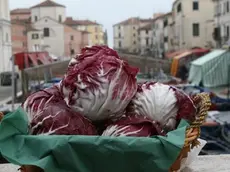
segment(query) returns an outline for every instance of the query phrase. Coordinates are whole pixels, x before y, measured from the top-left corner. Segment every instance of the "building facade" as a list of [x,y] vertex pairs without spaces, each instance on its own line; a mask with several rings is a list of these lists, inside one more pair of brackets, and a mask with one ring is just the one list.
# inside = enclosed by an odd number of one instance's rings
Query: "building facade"
[[32,23],[34,23],[43,18],[48,16],[53,19],[59,22],[60,23],[64,22],[66,19],[66,7],[64,5],[56,3],[56,2],[49,0],[47,0],[43,2],[32,7],[31,8],[31,19]]
[[153,28],[152,30],[153,23],[149,23],[142,27],[140,27],[138,31],[139,39],[138,44],[139,42],[139,50],[141,53],[142,54],[149,54],[150,56],[153,44]]
[[71,56],[80,52],[80,49],[89,44],[89,37],[88,32],[79,30],[71,27],[65,24],[66,18],[66,6],[62,5],[50,0],[46,0],[41,3],[34,6],[29,9],[16,9],[11,11],[11,18],[13,19],[14,23],[12,27],[13,34],[12,39],[14,43],[13,48],[14,53],[21,51],[25,51],[25,46],[28,51],[47,51],[52,54],[58,57],[67,57]]
[[162,58],[165,51],[164,48],[164,15],[160,15],[154,19],[153,26],[153,39],[152,37],[153,41],[153,51],[154,57]]
[[214,12],[214,4],[213,0],[178,0],[174,1],[172,9],[174,25],[174,32],[175,30],[174,37],[174,42],[173,42],[175,49],[184,49],[196,47],[206,47],[208,48],[213,46],[214,42],[213,38],[214,22],[213,18]]
[[41,30],[36,29],[32,27],[30,27],[27,31],[27,42],[28,44],[27,49],[29,52],[44,51],[46,47],[42,47],[44,46],[43,31]]
[[28,8],[17,8],[19,9],[15,9],[11,11],[10,10],[10,14],[11,20],[29,20],[31,16],[31,10]]
[[162,17],[164,18],[163,20],[164,24],[163,22],[164,32],[164,51],[165,53],[169,52],[174,51],[173,42],[174,36],[173,17],[171,12],[166,14]]
[[104,44],[108,46],[108,37],[107,30],[105,30],[104,35]]
[[81,48],[82,48],[88,45],[89,36],[88,32],[82,31],[80,31],[66,25],[65,24],[64,29],[65,36],[64,47],[65,55],[67,56],[71,56],[76,54],[80,52]]
[[27,51],[28,44],[27,41],[27,29],[29,26],[23,19],[23,21],[15,19],[12,19],[11,22],[11,32],[12,48],[12,53],[15,54],[20,52]]
[[78,30],[85,31],[83,32],[88,32],[89,36],[88,34],[89,40],[89,44],[90,46],[95,45],[102,45],[106,44],[104,38],[105,31],[104,33],[103,28],[104,27],[100,24],[94,21],[86,20],[75,20],[71,17],[67,17],[65,24]]
[[[225,44],[229,44],[230,34],[230,1],[228,0],[214,0],[215,6],[215,11],[214,15],[215,23],[215,28],[217,29],[216,31],[220,33],[215,33],[215,40],[217,41],[217,45],[220,46],[224,45]],[[221,45],[218,45],[219,44]]]
[[132,53],[140,53],[139,32],[138,33],[139,29],[140,28],[152,22],[152,19],[141,19],[138,17],[133,17],[121,22],[114,25],[113,26],[113,31],[114,49],[121,51]]
[[10,59],[12,55],[12,51],[11,34],[11,26],[10,19],[9,4],[8,0],[0,0],[0,57],[1,61],[0,66],[0,72],[7,71],[11,71],[12,67]]

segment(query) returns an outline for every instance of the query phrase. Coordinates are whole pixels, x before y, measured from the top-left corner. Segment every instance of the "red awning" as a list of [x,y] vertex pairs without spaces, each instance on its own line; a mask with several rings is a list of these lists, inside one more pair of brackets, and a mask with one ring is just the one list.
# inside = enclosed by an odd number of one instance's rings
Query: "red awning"
[[197,49],[192,49],[191,52],[198,57],[200,57],[210,52],[210,49],[196,48]]
[[168,58],[172,58],[181,54],[189,50],[179,50],[181,51],[176,51],[171,53],[167,53],[166,56]]
[[52,58],[50,58],[48,53],[46,52],[21,52],[23,53],[18,53],[14,55],[15,57],[15,65],[19,65],[18,66],[20,70],[31,67],[36,66],[43,64],[47,64],[52,63],[52,60],[49,60]]

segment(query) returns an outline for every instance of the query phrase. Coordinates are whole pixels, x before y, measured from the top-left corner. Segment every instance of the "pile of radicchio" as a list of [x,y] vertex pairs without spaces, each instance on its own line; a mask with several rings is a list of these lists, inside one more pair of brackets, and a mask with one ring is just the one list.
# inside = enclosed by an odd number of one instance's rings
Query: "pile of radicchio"
[[129,106],[132,106],[126,110],[130,113],[135,113],[135,114],[147,117],[155,121],[159,122],[160,125],[165,131],[174,130],[178,123],[182,118],[190,122],[195,121],[196,108],[193,102],[189,96],[185,94],[182,90],[180,90],[175,87],[159,83],[151,82],[147,82],[139,85],[137,92],[135,96],[132,100]]
[[137,75],[139,69],[129,66],[127,62],[121,60],[116,51],[111,49],[106,46],[95,46],[82,49],[81,54],[71,61],[69,65],[68,70],[64,78],[61,83],[61,90],[65,97],[68,105],[77,112],[82,114],[88,118],[92,120],[102,120],[119,117],[123,112],[135,94],[137,89],[136,75]]
[[30,133],[34,135],[41,135],[39,134],[48,135],[97,135],[96,129],[89,120],[80,114],[76,112],[74,112],[71,108],[67,106],[62,95],[59,90],[58,86],[53,86],[53,87],[45,89],[41,91],[35,93],[29,96],[22,106],[27,113],[29,121],[30,126],[29,127]]
[[[136,79],[138,69],[130,66],[118,56],[117,52],[105,46],[94,46],[82,49],[81,53],[71,60],[66,73],[62,81],[57,85],[47,89],[40,91],[29,96],[22,106],[28,115],[30,130],[30,134],[44,134],[49,135],[53,134],[76,135],[86,135],[119,136],[148,137],[155,135],[165,135],[167,131],[175,129],[178,123],[182,118],[192,122],[195,117],[196,109],[191,99],[182,91],[170,86],[158,83],[146,83],[138,85]],[[100,126],[97,125],[99,122]]]

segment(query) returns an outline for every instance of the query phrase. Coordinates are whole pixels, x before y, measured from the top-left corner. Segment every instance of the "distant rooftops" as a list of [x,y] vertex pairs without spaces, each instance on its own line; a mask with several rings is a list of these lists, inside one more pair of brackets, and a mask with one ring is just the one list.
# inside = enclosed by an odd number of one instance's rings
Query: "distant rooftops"
[[93,21],[87,20],[75,20],[71,17],[67,17],[65,22],[64,23],[64,24],[69,25],[101,25],[98,23]]
[[11,10],[10,13],[11,15],[16,14],[31,14],[31,12],[29,8],[16,8],[18,9]]
[[139,28],[139,30],[152,30],[153,23],[149,23],[144,26]]
[[136,25],[142,23],[149,23],[153,21],[153,19],[152,18],[146,19],[142,19],[138,17],[134,17],[130,18],[121,22],[118,23],[113,26],[120,25],[132,25],[130,24]]
[[113,26],[120,25],[130,25],[134,24],[132,25],[137,25],[141,23],[151,23],[157,20],[158,19],[171,15],[173,14],[170,12],[168,13],[158,13],[153,15],[154,17],[155,18],[144,19],[137,17],[132,17],[128,19],[118,23]]
[[65,6],[61,4],[59,4],[51,0],[47,0],[43,2],[32,7],[31,8],[46,7],[64,7],[65,9]]

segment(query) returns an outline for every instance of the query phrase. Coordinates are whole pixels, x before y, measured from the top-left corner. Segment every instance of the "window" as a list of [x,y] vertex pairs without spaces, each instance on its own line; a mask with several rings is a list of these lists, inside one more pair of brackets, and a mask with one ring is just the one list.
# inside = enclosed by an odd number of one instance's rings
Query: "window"
[[164,42],[168,42],[168,37],[164,37]]
[[182,9],[181,4],[180,2],[177,7],[177,11],[178,13],[181,12]]
[[199,24],[200,23],[194,23],[193,26],[193,36],[199,36],[200,34],[199,29],[200,31]]
[[150,31],[146,30],[146,34],[148,34],[148,32]]
[[220,34],[221,30],[220,27],[216,27],[215,29],[214,27],[214,38],[215,40],[219,40],[220,38],[221,32]]
[[164,20],[164,29],[168,24],[168,20],[166,20],[168,19]]
[[118,26],[119,31],[121,28],[121,26]]
[[149,38],[146,38],[146,44],[148,47],[149,43]]
[[38,22],[38,17],[36,16],[34,16],[35,23],[37,20]]
[[73,41],[74,40],[74,36],[72,34],[71,36],[71,40]]
[[193,8],[194,12],[195,10],[199,10],[199,4],[198,0],[194,0],[193,3]]
[[134,46],[136,43],[136,41],[133,41]]
[[95,39],[98,39],[98,35],[95,35]]
[[122,44],[120,40],[119,42],[119,48],[123,47],[122,46]]
[[226,6],[226,11],[228,14],[230,10],[229,9],[229,1],[227,1]]
[[140,35],[140,30],[138,30],[138,35]]
[[118,34],[119,38],[121,38],[121,33]]
[[133,27],[134,31],[136,28],[134,25]]
[[44,37],[49,37],[50,36],[50,32],[49,28],[44,28]]
[[133,33],[133,37],[136,37],[136,35],[137,34]]
[[229,32],[230,34],[229,30],[230,32],[229,28],[230,29],[228,25],[226,28],[226,35],[228,39],[229,37]]
[[23,47],[26,47],[26,43],[24,41],[22,44]]
[[95,27],[95,32],[98,32],[98,27]]
[[7,43],[9,40],[9,36],[7,32],[6,34],[6,39],[5,39]]
[[75,54],[75,50],[73,49],[72,48],[70,52],[72,56],[73,55]]
[[32,39],[39,39],[39,34],[32,34]]
[[21,33],[25,36],[27,35],[27,32],[25,30]]
[[63,16],[59,15],[59,20],[60,24],[62,21],[62,17]]

